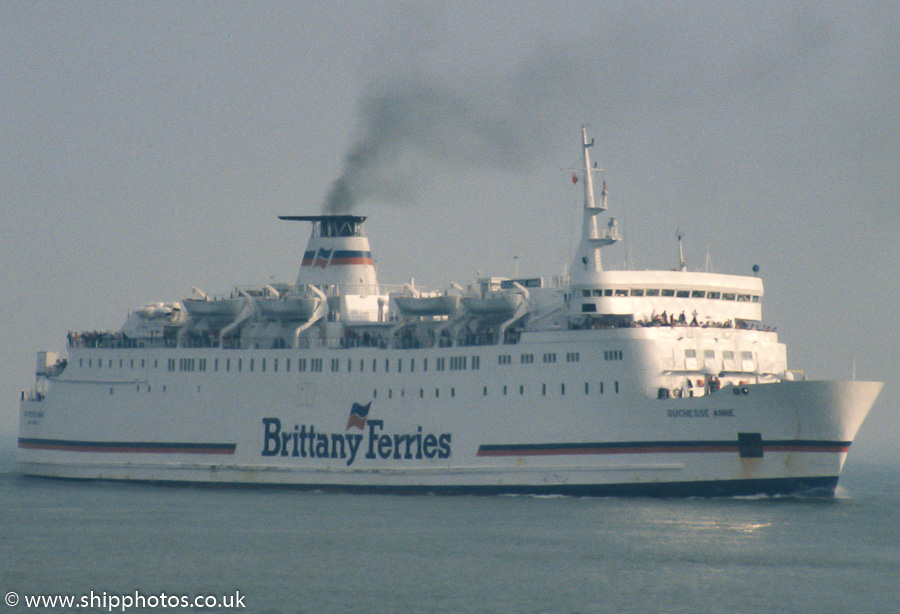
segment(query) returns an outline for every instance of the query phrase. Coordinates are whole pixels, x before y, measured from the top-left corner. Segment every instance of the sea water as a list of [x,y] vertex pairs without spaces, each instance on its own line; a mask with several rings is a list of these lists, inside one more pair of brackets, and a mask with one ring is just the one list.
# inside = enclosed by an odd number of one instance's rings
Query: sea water
[[[3,612],[178,611],[285,613],[396,612],[523,612],[709,613],[764,612],[833,613],[900,612],[900,467],[849,463],[836,498],[632,499],[511,496],[473,497],[351,495],[271,489],[172,486],[27,478],[16,474],[13,450],[4,450],[0,470],[0,594],[16,594],[17,606],[0,605]],[[74,596],[73,607],[27,607],[25,597]],[[181,609],[179,600],[199,597],[221,607]],[[122,598],[145,598],[126,608]]]

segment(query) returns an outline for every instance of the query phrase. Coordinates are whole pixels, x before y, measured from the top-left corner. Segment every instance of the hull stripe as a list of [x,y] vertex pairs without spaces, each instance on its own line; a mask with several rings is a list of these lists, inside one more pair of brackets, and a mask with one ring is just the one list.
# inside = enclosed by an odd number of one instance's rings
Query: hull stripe
[[[653,442],[571,443],[525,444],[502,444],[480,445],[476,456],[551,456],[576,455],[639,454],[676,453],[738,453],[740,449],[737,441],[657,441]],[[774,440],[763,442],[763,452],[811,452],[844,453],[849,452],[850,442],[815,440]]]
[[25,449],[68,451],[102,453],[114,452],[119,453],[189,454],[233,455],[236,449],[236,444],[210,443],[130,442],[104,442],[27,438],[19,438],[17,447]]

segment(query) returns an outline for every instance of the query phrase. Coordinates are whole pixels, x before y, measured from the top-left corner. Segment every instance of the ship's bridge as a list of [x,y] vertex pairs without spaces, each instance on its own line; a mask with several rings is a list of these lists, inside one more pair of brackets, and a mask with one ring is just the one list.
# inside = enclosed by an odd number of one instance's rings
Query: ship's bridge
[[589,281],[573,284],[570,299],[570,308],[573,314],[589,318],[624,318],[636,321],[651,321],[666,312],[668,318],[680,318],[683,313],[688,323],[696,320],[697,324],[731,322],[738,323],[757,323],[761,321],[762,280],[754,277],[683,271],[604,271],[593,274]]

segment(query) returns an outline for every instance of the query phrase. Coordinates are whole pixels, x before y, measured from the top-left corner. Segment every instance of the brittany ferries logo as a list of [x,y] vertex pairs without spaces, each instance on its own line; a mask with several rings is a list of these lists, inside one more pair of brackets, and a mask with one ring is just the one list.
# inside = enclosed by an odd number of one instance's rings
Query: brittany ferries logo
[[331,258],[333,250],[327,250],[319,247],[314,260],[313,266],[316,267],[326,268]]
[[[384,420],[372,420],[368,418],[371,403],[364,405],[353,403],[344,433],[326,433],[317,431],[314,425],[295,425],[291,428],[282,426],[281,419],[274,417],[263,418],[263,443],[262,456],[273,456],[346,460],[347,466],[351,466],[361,453],[366,459],[398,460],[445,459],[451,456],[451,433],[437,434],[424,432],[420,425],[414,433],[385,433]],[[352,429],[363,431],[360,433],[348,432]]]

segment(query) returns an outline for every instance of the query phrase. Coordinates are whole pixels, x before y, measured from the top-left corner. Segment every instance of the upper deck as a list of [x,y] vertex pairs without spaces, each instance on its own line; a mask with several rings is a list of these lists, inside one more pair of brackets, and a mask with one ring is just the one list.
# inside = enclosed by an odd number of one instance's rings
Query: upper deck
[[649,321],[664,314],[678,318],[683,312],[689,322],[695,320],[699,324],[714,322],[758,323],[762,321],[761,302],[764,291],[760,278],[699,272],[646,270],[642,271],[601,271],[589,281],[571,285],[571,301],[577,305],[575,312],[596,317],[627,317],[635,321]]

